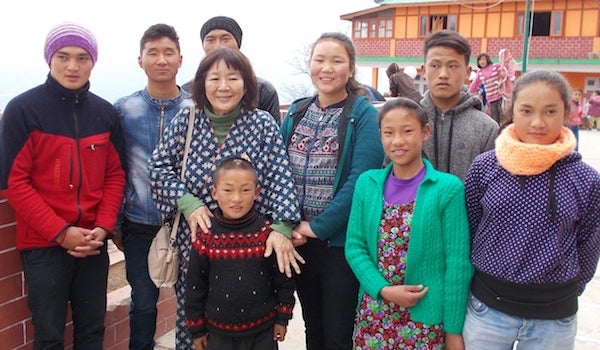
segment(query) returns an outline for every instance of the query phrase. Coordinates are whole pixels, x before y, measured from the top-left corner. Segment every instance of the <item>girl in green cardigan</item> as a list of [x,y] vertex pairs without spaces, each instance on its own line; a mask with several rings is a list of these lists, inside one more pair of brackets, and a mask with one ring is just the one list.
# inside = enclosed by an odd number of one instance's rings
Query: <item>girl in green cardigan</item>
[[446,349],[465,349],[461,334],[465,316],[469,284],[473,271],[469,258],[470,244],[463,183],[456,176],[435,170],[430,163],[422,158],[422,145],[431,132],[425,111],[416,103],[404,97],[386,103],[379,112],[380,138],[390,163],[386,168],[366,171],[357,180],[348,227],[345,253],[347,261],[360,282],[357,314],[353,337],[354,349],[399,349],[409,348]]

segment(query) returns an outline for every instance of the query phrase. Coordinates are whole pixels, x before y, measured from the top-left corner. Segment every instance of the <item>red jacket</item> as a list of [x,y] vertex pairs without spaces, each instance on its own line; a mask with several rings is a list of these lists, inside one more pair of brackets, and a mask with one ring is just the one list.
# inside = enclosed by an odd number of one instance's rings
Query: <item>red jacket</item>
[[49,75],[46,83],[17,96],[7,106],[0,122],[0,188],[15,212],[17,227],[16,245],[18,250],[56,246],[55,238],[70,225],[92,228],[99,226],[111,232],[114,227],[123,196],[125,177],[120,156],[123,142],[118,115],[111,104],[88,91],[89,83],[78,93],[65,89]]

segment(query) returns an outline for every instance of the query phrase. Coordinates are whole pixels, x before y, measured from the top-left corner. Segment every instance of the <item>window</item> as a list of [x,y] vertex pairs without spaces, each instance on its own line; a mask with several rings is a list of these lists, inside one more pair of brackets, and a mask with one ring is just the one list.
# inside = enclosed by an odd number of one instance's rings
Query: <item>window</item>
[[369,23],[369,28],[370,26],[369,33],[369,38],[376,38],[377,36],[377,24],[375,20],[371,20]]
[[393,21],[390,19],[380,19],[379,22],[379,28],[378,37],[381,38],[391,38],[393,33]]
[[353,36],[355,38],[392,38],[393,34],[393,20],[391,19],[379,18],[381,19],[368,19],[358,20],[354,21]]
[[517,35],[519,35],[521,36],[525,34],[525,14],[523,13],[519,13],[517,16]]
[[[533,12],[532,14],[530,26],[530,36],[558,36],[562,35],[562,27],[563,15],[562,11],[554,11],[552,12]],[[520,12],[517,16],[517,35],[525,35],[525,14]]]
[[354,23],[354,27],[353,34],[354,38],[367,38],[368,22],[364,21],[355,21]]
[[419,36],[426,36],[430,33],[436,32],[445,29],[456,31],[457,29],[457,15],[435,15],[431,16],[421,16],[419,26]]
[[428,16],[421,16],[420,18],[420,22],[419,35],[422,36],[427,36],[428,32]]
[[551,24],[552,22],[551,29],[552,27],[550,34],[552,36],[558,36],[562,35],[562,12],[560,11],[554,11],[555,12],[552,12]]

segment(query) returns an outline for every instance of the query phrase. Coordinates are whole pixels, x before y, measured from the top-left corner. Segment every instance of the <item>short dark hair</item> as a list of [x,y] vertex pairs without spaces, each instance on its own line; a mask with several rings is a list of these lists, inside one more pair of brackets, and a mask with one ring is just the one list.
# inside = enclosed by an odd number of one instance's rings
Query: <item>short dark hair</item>
[[442,30],[430,34],[426,39],[424,45],[424,57],[426,61],[429,50],[435,47],[444,47],[454,49],[458,54],[463,55],[467,66],[468,66],[472,50],[469,42],[463,35],[451,30]]
[[143,52],[145,44],[150,41],[156,40],[164,37],[168,38],[174,42],[178,51],[181,52],[180,47],[179,38],[177,33],[173,26],[162,23],[151,25],[146,31],[145,31],[140,41],[140,54]]
[[230,157],[220,162],[217,166],[213,176],[213,183],[215,187],[222,173],[229,170],[239,170],[248,171],[252,173],[256,184],[258,184],[258,176],[256,170],[251,162],[243,157]]
[[258,89],[257,80],[251,64],[248,58],[239,50],[224,46],[220,46],[208,53],[200,63],[192,83],[192,97],[196,104],[199,108],[212,107],[206,95],[205,83],[209,69],[217,62],[223,60],[227,67],[239,71],[244,82],[244,87],[246,91],[242,99],[242,103],[246,108],[251,109],[256,108],[258,96]]
[[486,58],[486,63],[488,66],[492,64],[493,62],[490,57],[489,54],[485,53],[480,53],[477,58],[477,66],[478,68],[482,68],[479,62],[480,59],[482,58]]

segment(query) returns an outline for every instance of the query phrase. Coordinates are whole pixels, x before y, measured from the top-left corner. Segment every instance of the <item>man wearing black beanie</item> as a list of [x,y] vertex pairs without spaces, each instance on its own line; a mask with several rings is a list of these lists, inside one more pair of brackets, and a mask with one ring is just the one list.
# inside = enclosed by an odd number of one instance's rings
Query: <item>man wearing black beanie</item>
[[[207,54],[215,48],[219,46],[227,46],[236,49],[240,49],[242,41],[243,32],[238,23],[232,18],[224,16],[216,16],[206,21],[201,28],[200,35],[205,54]],[[257,108],[264,110],[270,113],[280,125],[280,108],[278,95],[273,85],[268,81],[258,77],[257,78],[258,87],[259,91],[257,104]],[[185,90],[191,93],[191,81],[181,86]]]

